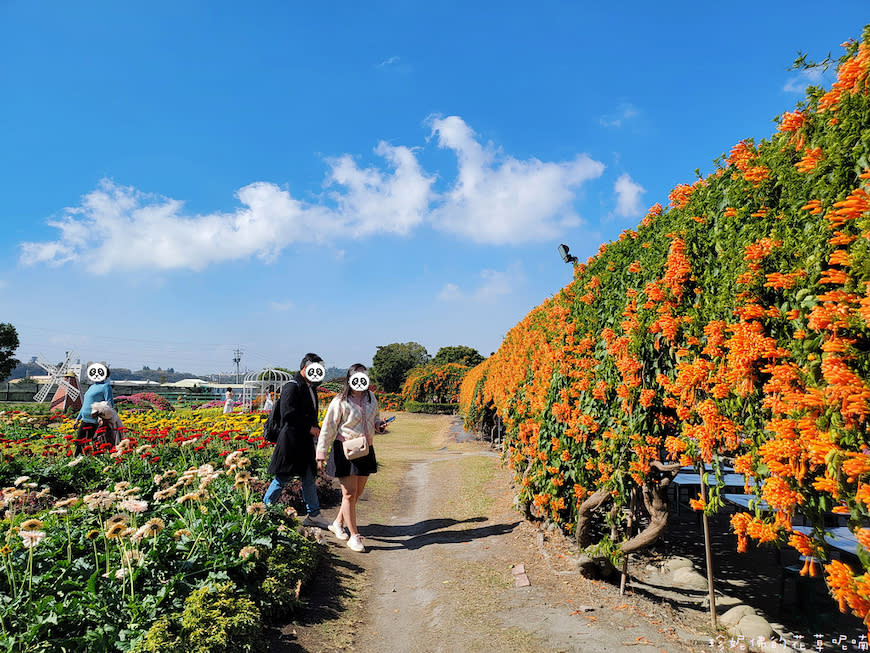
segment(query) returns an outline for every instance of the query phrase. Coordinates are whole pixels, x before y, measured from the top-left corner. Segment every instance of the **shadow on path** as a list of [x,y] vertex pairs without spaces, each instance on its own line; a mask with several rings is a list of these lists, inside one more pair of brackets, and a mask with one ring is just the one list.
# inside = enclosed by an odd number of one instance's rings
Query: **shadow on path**
[[343,618],[348,602],[353,598],[349,580],[363,572],[361,567],[332,553],[327,551],[322,557],[309,585],[303,593],[305,604],[295,611],[288,625],[281,628],[273,628],[267,632],[270,643],[269,653],[303,653],[309,650],[297,642],[294,626],[307,627]]
[[360,533],[371,540],[381,542],[385,545],[368,544],[370,550],[396,550],[400,549],[415,550],[427,545],[464,543],[478,539],[510,533],[519,525],[520,521],[475,528],[445,530],[462,524],[486,522],[486,517],[476,517],[464,520],[458,520],[447,518],[425,520],[409,525],[390,525],[372,524],[360,527]]
[[[787,631],[803,636],[808,650],[815,641],[814,633],[822,633],[826,642],[845,634],[850,640],[867,634],[862,621],[851,615],[839,613],[837,604],[829,595],[823,577],[784,577],[784,567],[800,563],[794,550],[784,546],[779,552],[775,546],[752,544],[747,552],[738,554],[736,537],[731,530],[728,513],[721,513],[709,521],[715,590],[719,593],[736,598],[755,609],[768,621],[779,624]],[[650,550],[664,558],[675,555],[683,556],[692,561],[696,570],[703,575],[707,574],[703,534],[694,515],[678,512],[672,515],[668,530]],[[706,611],[705,591],[683,590],[679,592],[696,603],[667,600],[675,607]],[[656,586],[648,580],[640,580],[649,590],[635,586],[633,591],[655,600],[654,591],[669,589]],[[717,603],[718,613],[724,613],[729,608]]]

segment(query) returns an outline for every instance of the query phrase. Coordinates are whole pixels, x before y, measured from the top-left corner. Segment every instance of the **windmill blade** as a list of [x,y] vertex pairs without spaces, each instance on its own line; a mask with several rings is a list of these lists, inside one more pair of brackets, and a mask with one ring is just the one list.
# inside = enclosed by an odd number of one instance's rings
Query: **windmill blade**
[[41,387],[34,397],[34,401],[39,403],[45,401],[50,391],[54,384],[50,382]]
[[36,362],[48,372],[49,378],[47,384],[42,387],[33,398],[37,402],[44,402],[55,385],[59,386],[63,385],[71,395],[75,400],[80,392],[64,379],[64,375],[71,362],[72,358],[75,356],[75,352],[68,352],[64,361],[59,367],[48,362],[42,354],[39,355]]
[[53,375],[57,370],[58,368],[54,365],[48,362],[46,358],[40,353],[37,358],[36,363],[46,371],[49,375]]
[[80,390],[68,382],[64,377],[59,380],[59,385],[64,387],[66,390],[68,395],[73,401],[77,399],[81,393],[80,394]]
[[60,376],[64,376],[69,369],[72,361],[77,355],[74,351],[68,351],[66,357],[66,358],[59,368],[58,373]]

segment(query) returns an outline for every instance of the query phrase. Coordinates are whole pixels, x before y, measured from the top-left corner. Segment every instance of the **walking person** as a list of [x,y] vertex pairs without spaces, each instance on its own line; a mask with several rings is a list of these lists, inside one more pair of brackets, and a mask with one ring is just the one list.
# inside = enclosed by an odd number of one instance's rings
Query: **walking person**
[[233,391],[231,387],[227,387],[225,394],[225,402],[223,410],[223,414],[228,414],[232,412],[234,407],[234,395]]
[[262,410],[266,412],[271,412],[274,404],[273,398],[274,394],[274,386],[270,385],[266,393],[265,394],[262,406]]
[[[317,445],[317,459],[319,468],[326,470],[327,476],[338,478],[342,492],[342,501],[339,513],[335,521],[327,527],[339,540],[347,540],[348,547],[357,552],[366,551],[357,527],[357,502],[363,492],[369,476],[377,471],[377,463],[373,445],[374,432],[384,433],[386,423],[380,419],[378,403],[372,392],[368,389],[369,381],[365,366],[357,363],[349,368],[343,388],[333,399],[328,408]],[[351,460],[346,458],[342,442],[364,436],[370,448],[367,455]]]
[[316,487],[315,443],[320,433],[318,425],[318,406],[316,388],[323,379],[325,372],[321,357],[313,353],[307,353],[300,363],[300,370],[293,379],[284,385],[279,396],[277,409],[280,416],[279,431],[268,470],[274,477],[264,496],[264,503],[269,505],[277,501],[284,486],[296,477],[301,478],[303,499],[307,512],[307,517],[302,523],[307,526],[322,526],[316,519],[321,513]]

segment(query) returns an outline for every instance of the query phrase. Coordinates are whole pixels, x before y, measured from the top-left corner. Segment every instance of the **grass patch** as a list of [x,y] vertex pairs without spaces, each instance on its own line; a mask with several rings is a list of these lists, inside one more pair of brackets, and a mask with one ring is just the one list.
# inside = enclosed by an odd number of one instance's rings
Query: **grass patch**
[[[468,455],[431,464],[433,475],[444,480],[448,485],[457,489],[447,500],[435,507],[436,517],[447,517],[463,520],[491,514],[496,499],[487,489],[495,477],[499,462],[490,456]],[[469,528],[474,527],[472,523]]]
[[388,433],[376,436],[374,445],[378,462],[378,472],[369,478],[360,511],[366,511],[359,516],[365,520],[383,520],[399,497],[405,475],[414,461],[420,459],[421,452],[431,452],[440,447],[444,439],[444,433],[449,425],[450,416],[437,416],[405,413],[401,413],[391,425]]
[[463,643],[466,651],[521,651],[525,653],[536,651],[550,650],[537,636],[520,626],[506,626],[501,617],[505,607],[505,594],[513,585],[509,569],[475,561],[460,561],[449,564],[451,577],[463,579],[461,583],[451,584],[449,591],[454,605],[461,606],[454,614],[457,629],[475,634],[474,638]]

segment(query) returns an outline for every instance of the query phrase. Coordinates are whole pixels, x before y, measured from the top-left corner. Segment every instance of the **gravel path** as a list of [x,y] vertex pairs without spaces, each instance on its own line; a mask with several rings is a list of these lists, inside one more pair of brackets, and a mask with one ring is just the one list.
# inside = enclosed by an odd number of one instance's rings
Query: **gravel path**
[[359,506],[360,529],[369,550],[355,554],[326,531],[327,559],[321,574],[309,590],[309,606],[295,623],[286,627],[272,651],[493,651],[630,651],[641,653],[709,650],[709,638],[696,623],[685,624],[669,607],[632,594],[621,596],[613,585],[584,579],[575,571],[567,542],[558,534],[541,532],[522,520],[511,505],[510,472],[501,468],[497,454],[481,442],[456,442],[453,418],[402,414],[391,434],[375,445],[385,474],[375,474]]

